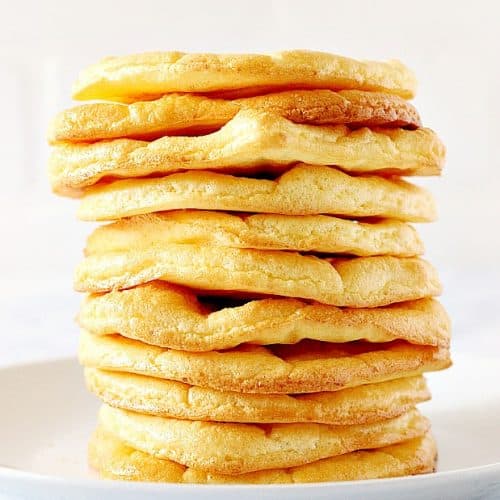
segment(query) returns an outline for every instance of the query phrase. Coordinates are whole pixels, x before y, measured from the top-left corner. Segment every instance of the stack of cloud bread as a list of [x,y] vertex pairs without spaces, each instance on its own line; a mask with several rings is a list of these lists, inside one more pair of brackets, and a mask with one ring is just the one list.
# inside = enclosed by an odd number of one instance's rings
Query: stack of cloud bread
[[414,95],[415,81],[411,72],[398,62],[363,62],[323,53],[293,51],[270,55],[229,55],[158,53],[108,58],[84,71],[74,87],[75,99],[104,101],[65,110],[54,119],[48,136],[53,147],[48,171],[54,192],[81,198],[79,217],[89,221],[115,221],[92,232],[75,277],[76,290],[88,293],[77,318],[82,329],[80,355],[89,389],[104,401],[89,447],[90,464],[105,478],[193,483],[280,483],[350,480],[407,475],[434,471],[437,453],[427,420],[414,406],[431,398],[422,373],[449,367],[449,319],[434,297],[442,291],[435,269],[420,257],[424,247],[411,223],[435,220],[435,204],[429,193],[400,177],[440,175],[445,151],[435,132],[422,127],[418,113],[407,100]]

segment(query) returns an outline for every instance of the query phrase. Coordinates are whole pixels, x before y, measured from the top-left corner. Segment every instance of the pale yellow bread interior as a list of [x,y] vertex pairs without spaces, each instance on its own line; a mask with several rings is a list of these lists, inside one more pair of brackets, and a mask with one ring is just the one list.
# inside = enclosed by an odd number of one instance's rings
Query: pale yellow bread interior
[[385,93],[354,90],[335,91],[323,90],[292,90],[233,100],[227,100],[198,95],[172,93],[155,100],[124,104],[113,102],[102,102],[80,105],[60,112],[50,124],[48,134],[49,143],[54,144],[60,142],[91,142],[108,139],[126,138],[151,140],[165,135],[194,135],[212,132],[222,127],[242,109],[255,109],[276,114],[294,122],[318,125],[333,125],[346,124],[352,127],[402,127],[414,129],[421,126],[420,118],[414,106],[400,97]]
[[179,350],[194,351],[211,351],[231,348],[243,343],[260,344],[291,344],[306,338],[328,342],[341,343],[362,340],[373,342],[387,342],[400,339],[417,344],[448,347],[450,338],[450,321],[444,309],[438,301],[431,299],[424,299],[374,308],[342,308],[290,298],[271,298],[247,301],[243,304],[224,303],[224,298],[212,298],[214,305],[201,301],[192,290],[159,281],[153,282],[128,289],[101,294],[91,294],[84,299],[78,315],[78,322],[85,329],[95,334],[104,335],[115,333],[150,344]]
[[327,53],[302,50],[290,50],[267,55],[261,54],[190,54],[179,52],[154,52],[116,57],[108,57],[82,71],[73,88],[73,97],[78,100],[101,99],[124,101],[150,99],[171,92],[224,93],[231,95],[243,95],[263,93],[290,88],[353,89],[388,92],[407,98],[415,97],[416,81],[414,74],[399,61],[378,62],[372,61],[361,61]]
[[251,109],[241,110],[218,131],[203,136],[164,136],[150,142],[130,139],[119,139],[80,144],[68,143],[57,144],[52,148],[49,160],[49,177],[53,190],[60,194],[90,186],[105,178],[121,178],[146,177],[155,174],[167,174],[187,170],[210,170],[245,173],[257,171],[276,172],[276,167],[288,166],[301,162],[317,165],[337,166],[351,173],[377,173],[387,175],[439,175],[444,162],[445,152],[444,146],[434,132],[425,128],[414,130],[377,128],[371,129],[366,127],[353,130],[344,125],[332,126],[318,126],[294,123],[274,114]]
[[111,220],[133,215],[177,209],[193,209],[298,215],[310,215],[325,214],[355,217],[382,217],[413,222],[427,222],[436,219],[435,201],[429,191],[403,180],[378,176],[351,176],[337,169],[324,166],[299,165],[292,168],[276,179],[262,179],[234,176],[215,172],[193,171],[174,174],[159,178],[139,179],[129,179],[102,184],[87,188],[78,195],[83,196],[78,215],[82,220]]
[[309,216],[292,216],[273,214],[236,215],[223,212],[186,210],[149,214],[128,218],[97,228],[88,239],[85,250],[87,255],[103,252],[122,251],[128,249],[159,247],[165,244],[180,243],[223,246],[227,247],[349,254],[361,256],[378,255],[392,255],[406,257],[423,254],[423,244],[414,228],[410,225],[398,221],[382,220],[366,223],[323,215]]
[[336,425],[350,425],[374,422],[396,417],[408,411],[417,404],[430,399],[430,393],[422,376],[404,378],[337,391],[298,395],[262,394],[248,394],[236,392],[218,391],[214,389],[189,385],[181,382],[160,379],[128,373],[107,371],[94,368],[85,368],[86,387],[108,405],[149,415],[192,420],[249,423],[289,423],[312,422]]
[[244,345],[225,351],[190,352],[158,347],[117,335],[95,335],[82,331],[80,338],[79,359],[84,366],[106,370],[133,373],[182,382],[193,385],[225,391],[270,394],[292,394],[334,391],[356,386],[418,375],[428,371],[443,369],[451,365],[448,349],[410,344],[403,341],[377,344],[362,342],[337,344],[306,340],[290,345],[255,346]]

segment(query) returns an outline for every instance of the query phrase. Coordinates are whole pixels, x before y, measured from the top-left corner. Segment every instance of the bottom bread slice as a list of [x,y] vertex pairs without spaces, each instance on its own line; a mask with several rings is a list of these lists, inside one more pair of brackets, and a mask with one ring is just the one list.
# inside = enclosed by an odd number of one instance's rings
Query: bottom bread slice
[[172,460],[186,466],[220,474],[239,474],[261,470],[294,467],[358,450],[379,448],[423,436],[430,428],[429,421],[414,409],[398,417],[375,423],[343,426],[307,423],[297,424],[245,424],[192,421],[144,415],[103,405],[99,415],[99,423],[108,432],[134,448],[159,458]]
[[435,470],[437,455],[435,442],[429,431],[423,436],[397,444],[376,449],[358,451],[320,460],[298,467],[263,470],[238,475],[218,474],[184,466],[167,459],[160,459],[131,447],[99,427],[91,438],[89,445],[89,464],[97,470],[102,478],[135,481],[144,481],[178,483],[217,483],[250,484],[297,483],[358,480],[393,477],[429,473]]

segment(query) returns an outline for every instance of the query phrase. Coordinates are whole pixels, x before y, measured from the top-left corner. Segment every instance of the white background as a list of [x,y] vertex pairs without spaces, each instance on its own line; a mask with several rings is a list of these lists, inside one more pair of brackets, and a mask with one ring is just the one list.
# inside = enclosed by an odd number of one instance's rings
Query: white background
[[293,48],[317,49],[365,59],[401,59],[416,72],[421,85],[415,102],[426,125],[438,131],[448,148],[448,159],[443,178],[417,181],[431,188],[439,201],[441,221],[420,228],[427,244],[427,257],[439,268],[446,288],[443,299],[454,317],[457,349],[473,338],[467,349],[483,348],[499,338],[495,329],[500,296],[497,283],[500,276],[499,196],[500,180],[499,138],[500,87],[498,2],[406,1],[317,0],[297,1],[175,1],[158,0],[14,1],[0,0],[0,138],[1,144],[0,221],[1,332],[0,363],[54,356],[74,350],[77,332],[72,321],[79,299],[71,290],[71,275],[92,225],[76,221],[74,201],[56,198],[50,194],[45,175],[46,156],[45,133],[48,120],[59,110],[70,105],[70,87],[80,69],[104,56],[148,50],[231,51],[270,51]]

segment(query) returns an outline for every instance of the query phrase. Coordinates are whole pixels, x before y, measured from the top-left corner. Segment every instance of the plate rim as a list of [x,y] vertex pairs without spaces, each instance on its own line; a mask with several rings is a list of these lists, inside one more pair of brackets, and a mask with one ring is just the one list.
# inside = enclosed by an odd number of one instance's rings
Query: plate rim
[[148,482],[90,478],[86,479],[61,477],[25,471],[24,470],[0,466],[0,492],[1,490],[1,481],[9,480],[40,484],[47,486],[62,486],[80,489],[97,490],[108,489],[134,491],[164,492],[168,490],[181,490],[202,489],[207,492],[211,490],[221,492],[227,490],[280,490],[291,490],[296,491],[297,489],[312,490],[326,488],[335,488],[344,490],[356,488],[362,485],[368,488],[388,488],[392,485],[417,486],[417,483],[442,482],[447,482],[451,476],[458,476],[461,482],[467,481],[472,477],[477,481],[495,477],[500,481],[500,461],[496,463],[448,471],[417,475],[388,478],[346,481],[284,484],[202,484]]
[[[13,484],[21,482],[27,485],[34,484],[57,487],[61,487],[92,491],[126,490],[127,492],[164,493],[170,490],[179,491],[183,490],[187,491],[194,490],[208,492],[219,492],[239,490],[254,491],[263,489],[267,491],[300,490],[315,490],[327,488],[336,489],[339,493],[362,486],[369,488],[389,488],[393,486],[418,486],[423,483],[447,481],[453,477],[454,482],[458,478],[458,483],[472,480],[479,481],[493,479],[500,481],[500,461],[471,467],[426,474],[388,478],[346,481],[282,484],[202,484],[172,483],[133,481],[92,478],[61,477],[51,474],[44,474],[7,466],[0,464],[0,493],[5,486],[5,482]],[[0,376],[5,372],[18,369],[40,367],[67,363],[78,364],[78,358],[73,355],[53,358],[15,363],[0,366]],[[478,359],[494,359],[494,356],[473,356]]]

